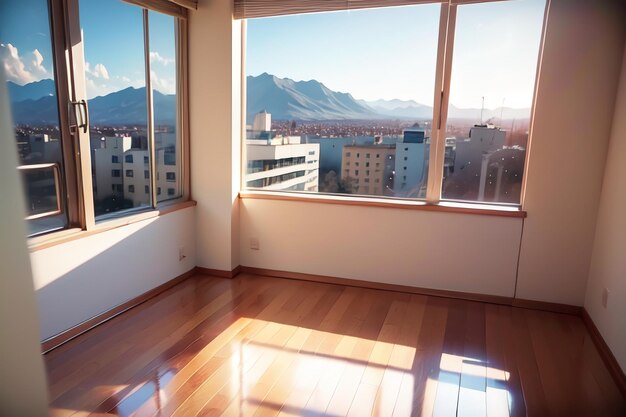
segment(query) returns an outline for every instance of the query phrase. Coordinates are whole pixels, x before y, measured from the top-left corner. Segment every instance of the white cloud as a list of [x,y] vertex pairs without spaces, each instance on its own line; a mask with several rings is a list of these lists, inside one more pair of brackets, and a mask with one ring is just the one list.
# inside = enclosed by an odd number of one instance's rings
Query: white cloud
[[9,43],[5,44],[0,44],[0,60],[4,68],[7,79],[21,85],[52,77],[52,73],[47,70],[43,64],[44,59],[41,53],[36,49],[30,53],[28,53],[24,56],[20,56],[18,48]]
[[151,71],[151,76],[152,88],[164,94],[175,94],[176,90],[176,84],[174,79],[170,78],[161,78],[153,71]]
[[92,70],[90,62],[86,62],[85,65],[85,69],[86,73],[92,77],[97,78],[101,78],[105,80],[109,80],[110,79],[109,74],[107,69],[104,65],[100,63],[96,64],[94,68]]
[[174,59],[168,58],[162,56],[157,52],[150,52],[150,60],[151,62],[155,62],[165,66],[174,63]]

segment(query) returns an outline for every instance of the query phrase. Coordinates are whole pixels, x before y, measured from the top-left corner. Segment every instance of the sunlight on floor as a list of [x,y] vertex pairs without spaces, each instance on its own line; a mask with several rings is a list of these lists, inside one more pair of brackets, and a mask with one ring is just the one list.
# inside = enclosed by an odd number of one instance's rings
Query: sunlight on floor
[[[121,397],[114,411],[115,415],[150,415],[160,410],[166,415],[185,416],[205,413],[226,416],[276,415],[283,416],[410,416],[414,409],[422,410],[422,416],[510,416],[511,399],[507,390],[508,372],[493,367],[481,360],[444,353],[441,357],[425,352],[417,352],[414,347],[249,318],[240,318],[194,354],[194,358],[180,369],[162,367],[153,376],[134,386],[97,386],[96,391],[106,390]],[[425,384],[415,384],[415,378],[420,372],[429,375]],[[192,395],[181,397],[189,383],[195,387]],[[64,409],[56,415],[69,415]]]
[[440,416],[485,416],[510,417],[511,399],[506,384],[510,376],[508,372],[488,366],[488,364],[481,360],[443,353],[441,358],[439,375],[436,381],[429,378],[427,385],[427,391],[432,394],[436,392],[432,413],[423,413],[427,415]]

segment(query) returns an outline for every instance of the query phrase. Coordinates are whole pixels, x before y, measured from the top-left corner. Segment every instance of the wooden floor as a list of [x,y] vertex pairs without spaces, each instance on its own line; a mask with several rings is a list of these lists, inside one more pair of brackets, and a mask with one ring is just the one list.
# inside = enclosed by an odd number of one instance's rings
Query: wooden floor
[[243,273],[233,280],[203,276],[193,277],[153,299],[45,355],[50,387],[51,415],[188,416],[432,416],[626,416],[626,403],[602,362],[580,317],[442,298],[247,275]]

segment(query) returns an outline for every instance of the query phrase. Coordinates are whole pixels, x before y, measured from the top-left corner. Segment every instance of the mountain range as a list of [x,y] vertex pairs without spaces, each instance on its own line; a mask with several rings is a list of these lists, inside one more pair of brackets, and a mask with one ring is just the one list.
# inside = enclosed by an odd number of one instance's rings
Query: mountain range
[[[13,117],[16,123],[20,124],[43,125],[58,125],[57,99],[55,95],[55,86],[53,80],[43,80],[21,86],[11,82],[7,83],[11,101]],[[128,87],[128,88],[102,96],[96,97],[88,101],[90,121],[92,125],[107,125],[111,126],[122,125],[145,124],[147,119],[145,87],[139,88]],[[176,95],[164,95],[156,90],[153,95],[154,101],[155,124],[174,124],[176,119]]]
[[[424,105],[412,100],[384,100],[368,101],[355,99],[351,94],[333,91],[317,80],[297,81],[265,73],[258,76],[247,76],[247,123],[251,122],[255,114],[264,110],[272,114],[273,120],[297,120],[301,121],[338,120],[431,119],[433,111],[432,106]],[[54,80],[43,80],[21,86],[11,82],[7,82],[15,122],[21,124],[58,124],[57,101],[55,95]],[[145,88],[128,88],[89,100],[89,110],[90,122],[95,125],[121,125],[144,124],[147,118]],[[154,97],[155,123],[160,124],[174,124],[176,119],[176,96],[163,94],[155,90]],[[520,119],[528,118],[530,109],[484,109],[483,121],[491,118]],[[459,108],[450,105],[448,118],[480,120],[482,109],[470,108]]]
[[[287,78],[280,78],[270,74],[264,73],[259,76],[247,76],[247,108],[248,122],[252,121],[254,114],[264,110],[272,114],[274,120],[298,120],[309,121],[316,120],[395,119],[432,119],[433,107],[411,100],[384,100],[368,101],[355,99],[351,94],[332,91],[323,84],[315,80],[305,81],[297,81]],[[516,119],[528,118],[530,113],[528,108],[518,109],[504,107],[495,109],[484,109],[483,114],[483,121],[491,118]],[[480,120],[481,108],[459,108],[450,104],[448,118]]]

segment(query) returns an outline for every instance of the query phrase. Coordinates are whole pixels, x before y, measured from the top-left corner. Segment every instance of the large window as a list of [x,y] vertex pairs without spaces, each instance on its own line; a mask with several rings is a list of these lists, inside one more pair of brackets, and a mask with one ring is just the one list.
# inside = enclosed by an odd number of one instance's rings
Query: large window
[[[98,221],[154,208],[164,200],[176,200],[183,197],[182,147],[183,135],[183,57],[180,48],[186,38],[186,9],[165,0],[150,2],[130,0],[25,0],[21,1],[0,1],[0,58],[7,80],[22,175],[28,209],[27,220],[31,236],[69,227],[87,229],[95,227]],[[168,186],[167,196],[157,196],[156,186]],[[155,7],[150,11],[141,6]]]
[[236,16],[246,18],[246,104],[243,188],[255,190],[296,191],[418,199],[435,203],[442,200],[519,205],[530,123],[530,116],[546,0],[473,1],[435,1],[405,6],[336,11],[353,3],[330,2],[300,11],[321,11],[314,8],[337,6],[332,11],[291,15],[297,2],[287,1],[292,7],[272,7],[269,2],[236,1]]

